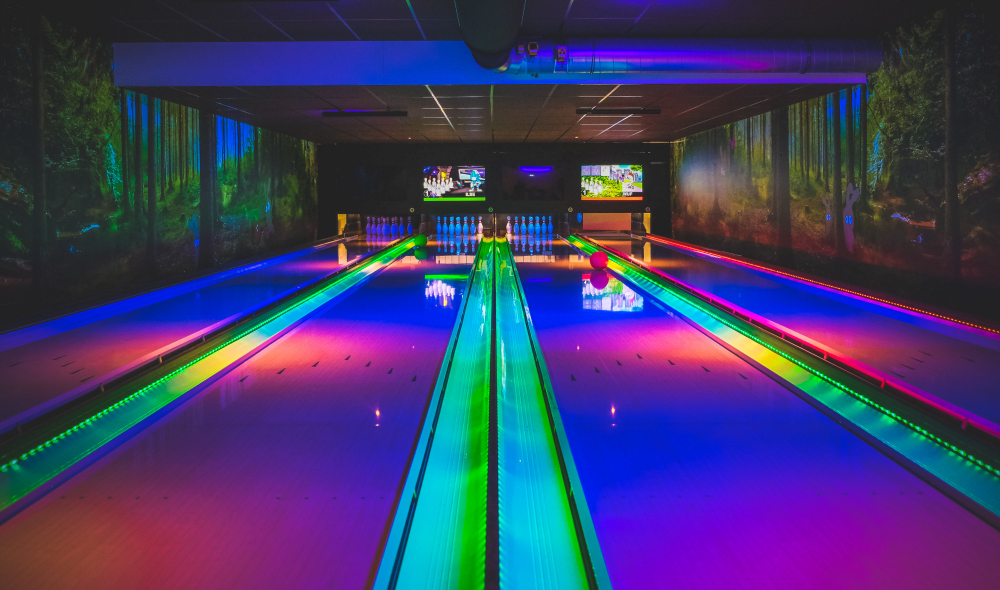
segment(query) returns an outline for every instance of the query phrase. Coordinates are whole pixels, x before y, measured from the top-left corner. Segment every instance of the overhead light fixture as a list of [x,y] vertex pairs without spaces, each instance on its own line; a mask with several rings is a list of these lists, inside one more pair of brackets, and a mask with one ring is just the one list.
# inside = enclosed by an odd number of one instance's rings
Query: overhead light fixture
[[599,115],[657,115],[661,114],[661,109],[657,108],[594,108],[576,108],[576,114],[582,115],[586,114]]
[[408,116],[407,111],[381,110],[369,109],[343,109],[339,110],[323,111],[322,116],[325,117],[403,117]]

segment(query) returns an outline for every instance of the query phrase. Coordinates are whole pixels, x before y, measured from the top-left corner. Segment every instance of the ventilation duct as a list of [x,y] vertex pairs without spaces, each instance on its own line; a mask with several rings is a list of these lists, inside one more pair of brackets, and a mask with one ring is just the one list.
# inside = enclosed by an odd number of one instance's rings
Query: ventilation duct
[[494,59],[492,70],[509,74],[536,75],[542,73],[600,74],[675,73],[756,73],[795,74],[818,73],[873,73],[881,64],[882,52],[880,42],[869,40],[726,39],[606,39],[569,39],[563,42],[544,40],[519,42],[511,51],[507,60]]
[[511,51],[517,42],[525,0],[454,0],[459,24],[465,41],[477,63],[484,68],[502,72],[511,58]]

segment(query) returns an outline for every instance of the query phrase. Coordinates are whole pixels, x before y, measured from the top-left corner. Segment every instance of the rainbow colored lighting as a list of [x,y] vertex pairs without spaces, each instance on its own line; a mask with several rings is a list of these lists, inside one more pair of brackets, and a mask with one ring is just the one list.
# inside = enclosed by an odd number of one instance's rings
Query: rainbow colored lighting
[[[337,275],[330,284],[270,317],[245,329],[224,342],[95,414],[0,466],[0,470],[7,478],[0,480],[0,510],[5,509],[43,484],[114,440],[176,400],[189,393],[272,342],[301,321],[351,288],[385,267],[412,246],[413,238],[407,238],[390,246],[378,256],[368,258],[347,272]],[[41,457],[44,464],[33,465]],[[73,443],[68,445],[56,445],[60,442]],[[44,449],[50,452],[38,457]],[[58,450],[57,455],[47,456]]]
[[[907,419],[835,378],[828,375],[786,353],[755,335],[726,316],[719,313],[715,307],[681,291],[671,294],[739,334],[749,339],[814,376],[819,378],[891,419],[972,465],[1000,479],[1000,466],[976,456],[968,450],[944,439],[940,436]],[[651,277],[646,277],[638,263],[607,248],[603,248],[609,253],[609,258],[614,270],[634,281],[643,280],[660,289],[670,292],[670,287],[658,283],[658,275],[646,270]],[[590,243],[571,236],[569,239],[573,245],[589,254],[599,249]],[[636,267],[627,265],[632,262]],[[806,391],[811,395],[815,397],[814,393]]]
[[792,280],[813,285],[851,295],[855,297],[872,301],[918,314],[933,317],[937,319],[994,334],[1000,335],[1000,330],[972,323],[879,297],[794,274],[743,260],[667,238],[647,233],[646,238],[674,248],[705,255],[774,275],[778,275]]

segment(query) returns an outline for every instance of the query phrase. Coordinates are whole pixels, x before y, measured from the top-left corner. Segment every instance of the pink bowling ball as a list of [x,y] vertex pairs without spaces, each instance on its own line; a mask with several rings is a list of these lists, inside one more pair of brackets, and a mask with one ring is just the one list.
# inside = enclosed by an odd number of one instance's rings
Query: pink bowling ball
[[608,259],[607,254],[602,251],[598,251],[593,253],[590,257],[590,264],[594,270],[603,270],[607,268],[608,264]]

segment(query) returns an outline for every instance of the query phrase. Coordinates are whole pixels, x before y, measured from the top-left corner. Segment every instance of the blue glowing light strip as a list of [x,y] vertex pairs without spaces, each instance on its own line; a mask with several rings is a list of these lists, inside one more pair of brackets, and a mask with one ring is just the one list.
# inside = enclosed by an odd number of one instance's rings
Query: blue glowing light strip
[[[993,514],[1000,516],[1000,468],[898,414],[836,379],[795,358],[753,334],[709,306],[676,294],[653,278],[647,277],[639,268],[629,265],[629,261],[605,250],[609,255],[609,269],[690,320],[695,326],[746,356],[773,374],[865,431],[957,490]],[[571,235],[570,244],[589,255],[599,249],[593,245]]]
[[116,403],[0,466],[0,522],[7,516],[3,511],[44,484],[115,440],[122,441],[119,437],[148,419],[174,401],[211,383],[229,369],[248,358],[320,309],[387,266],[412,245],[413,238],[407,238],[338,277],[329,285],[260,323],[255,325]]

